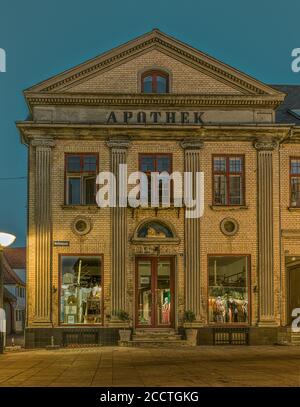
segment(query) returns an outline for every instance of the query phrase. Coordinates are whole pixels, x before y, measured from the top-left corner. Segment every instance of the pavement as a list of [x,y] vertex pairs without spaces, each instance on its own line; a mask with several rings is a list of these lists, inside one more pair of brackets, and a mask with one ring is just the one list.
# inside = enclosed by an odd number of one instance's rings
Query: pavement
[[7,335],[6,338],[6,346],[10,347],[13,346],[19,346],[23,347],[25,342],[24,337],[24,333],[19,333],[21,334],[15,334]]
[[79,349],[37,350],[17,352],[10,352],[0,355],[0,387],[14,386],[29,387],[52,386],[74,387],[147,386],[167,386],[171,387],[182,386],[223,386],[289,386],[300,387],[300,347],[286,346],[251,347],[247,346],[202,346],[173,349],[107,347]]

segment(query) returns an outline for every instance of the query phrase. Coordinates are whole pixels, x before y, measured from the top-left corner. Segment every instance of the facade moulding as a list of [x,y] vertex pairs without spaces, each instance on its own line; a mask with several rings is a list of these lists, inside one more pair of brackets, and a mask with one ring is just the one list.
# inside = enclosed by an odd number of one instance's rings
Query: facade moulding
[[196,139],[201,138],[202,141],[242,141],[259,142],[260,139],[273,139],[280,143],[295,142],[300,142],[300,135],[298,139],[291,137],[291,126],[269,125],[229,125],[175,125],[171,126],[161,125],[149,125],[145,126],[133,125],[120,125],[116,126],[91,124],[69,124],[61,123],[57,124],[49,123],[23,122],[18,122],[17,126],[20,132],[23,144],[29,144],[30,140],[35,138],[70,139],[102,139],[126,137],[132,141],[139,140],[166,140],[170,137],[174,140],[182,141],[183,138],[188,139]]

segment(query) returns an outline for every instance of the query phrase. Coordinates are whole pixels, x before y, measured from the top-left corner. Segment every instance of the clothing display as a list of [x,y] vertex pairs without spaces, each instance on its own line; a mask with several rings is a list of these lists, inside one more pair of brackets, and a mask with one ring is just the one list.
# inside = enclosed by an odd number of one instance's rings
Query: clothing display
[[151,290],[145,289],[147,290],[140,291],[140,296],[139,317],[139,323],[144,325],[148,325],[151,324],[151,315],[152,299],[152,295]]
[[162,324],[167,325],[171,324],[170,323],[170,305],[168,297],[165,297],[164,303],[163,303],[161,312],[162,314]]
[[90,258],[86,260],[85,258],[66,258],[66,262],[71,260],[75,261],[72,268],[68,263],[65,268],[66,270],[62,277],[61,296],[61,322],[65,324],[93,324],[102,322],[102,294],[101,279],[97,261],[98,259]]
[[224,323],[243,323],[248,322],[248,300],[240,296],[235,298],[227,293],[222,296],[215,297],[209,296],[209,322]]
[[243,256],[239,257],[227,257],[213,257],[210,259],[209,280],[209,296],[208,300],[209,312],[209,322],[223,324],[248,323],[248,297],[247,274],[247,257]]

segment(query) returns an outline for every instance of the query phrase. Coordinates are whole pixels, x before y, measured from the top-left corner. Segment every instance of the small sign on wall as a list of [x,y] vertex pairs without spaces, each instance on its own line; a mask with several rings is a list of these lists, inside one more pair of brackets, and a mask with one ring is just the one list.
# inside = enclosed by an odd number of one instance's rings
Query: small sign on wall
[[68,241],[54,241],[54,247],[68,247],[70,246],[70,242]]

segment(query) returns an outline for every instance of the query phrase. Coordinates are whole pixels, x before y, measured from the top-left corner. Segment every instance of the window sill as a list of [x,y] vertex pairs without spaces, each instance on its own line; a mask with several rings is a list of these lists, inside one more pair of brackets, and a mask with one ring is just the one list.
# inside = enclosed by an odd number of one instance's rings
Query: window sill
[[300,211],[300,207],[299,206],[297,207],[288,207],[287,209],[292,212],[294,211],[298,212],[296,211]]
[[69,205],[63,204],[62,206],[61,204],[61,208],[65,210],[96,210],[101,208],[97,205]]
[[219,211],[227,211],[244,210],[248,209],[250,208],[246,205],[228,206],[230,205],[210,205],[210,209],[212,210]]

